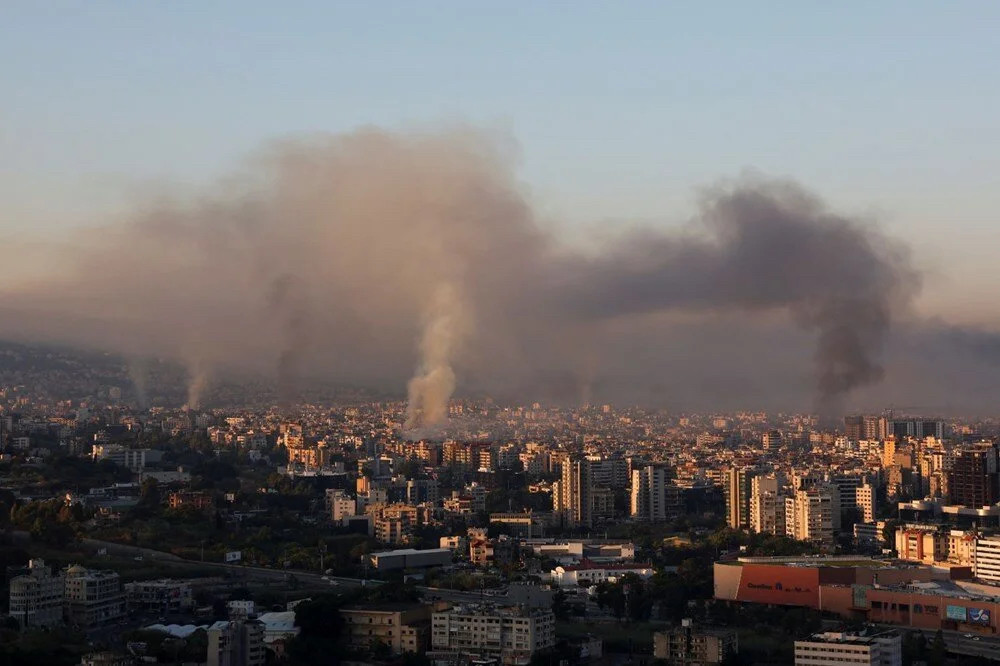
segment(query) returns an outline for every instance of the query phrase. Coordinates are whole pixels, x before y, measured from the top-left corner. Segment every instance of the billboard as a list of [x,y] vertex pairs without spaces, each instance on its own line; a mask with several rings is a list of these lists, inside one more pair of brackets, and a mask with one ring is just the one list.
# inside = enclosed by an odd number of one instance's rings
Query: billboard
[[229,563],[241,561],[242,557],[241,551],[230,551],[225,554],[225,562]]
[[946,618],[963,622],[966,621],[966,608],[961,606],[947,605],[946,608]]
[[985,626],[989,626],[991,623],[991,617],[989,609],[968,608],[968,622]]

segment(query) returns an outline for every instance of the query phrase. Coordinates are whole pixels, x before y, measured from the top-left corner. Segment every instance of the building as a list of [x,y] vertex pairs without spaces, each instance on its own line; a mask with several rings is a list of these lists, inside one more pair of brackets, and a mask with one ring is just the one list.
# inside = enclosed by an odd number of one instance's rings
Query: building
[[201,491],[176,491],[170,493],[168,497],[168,504],[171,509],[177,509],[187,507],[192,507],[201,510],[211,510],[214,506],[214,502],[211,494]]
[[793,496],[785,499],[785,523],[787,536],[796,539],[826,545],[832,545],[834,536],[835,516],[839,519],[838,491],[833,486],[817,485],[805,490],[797,490]]
[[779,494],[779,479],[774,476],[755,476],[751,482],[751,492],[749,508],[750,518],[749,528],[754,532],[781,535],[785,534],[785,514],[784,497]]
[[734,468],[727,470],[725,480],[725,491],[727,524],[733,529],[750,529],[750,503],[754,471],[748,468]]
[[217,621],[208,628],[208,645],[206,666],[264,666],[266,659],[266,648],[264,642],[265,625],[255,620]]
[[947,561],[948,557],[948,539],[946,534],[936,526],[930,525],[916,525],[908,524],[897,528],[895,538],[895,545],[898,556],[901,560],[930,564]]
[[560,515],[563,523],[566,527],[593,526],[592,499],[593,484],[591,462],[585,459],[581,459],[563,462],[560,480],[553,484],[553,511]]
[[673,665],[690,666],[704,666],[723,663],[729,656],[738,652],[738,638],[735,629],[696,628],[691,619],[683,619],[681,626],[668,631],[654,633],[653,639],[654,647],[654,657]]
[[128,608],[142,611],[158,613],[165,615],[183,612],[191,609],[194,604],[191,586],[187,582],[168,579],[160,579],[129,583],[125,585],[125,595]]
[[54,575],[42,559],[29,560],[28,573],[14,578],[10,581],[9,602],[9,615],[17,621],[22,629],[32,627],[51,627],[61,624],[63,620],[64,582],[62,575]]
[[357,504],[355,498],[348,495],[344,490],[338,489],[328,489],[326,492],[326,500],[327,506],[330,512],[331,519],[336,523],[341,523],[347,517],[357,515]]
[[548,609],[528,608],[524,606],[498,606],[487,604],[456,606],[449,610],[432,613],[431,643],[433,652],[455,652],[473,654],[482,657],[499,659],[502,664],[522,666],[529,663],[534,653],[551,648],[555,643],[555,620],[552,611]]
[[370,560],[375,569],[382,571],[386,570],[443,566],[452,563],[452,551],[448,548],[439,548],[422,550],[410,549],[401,549],[370,554]]
[[633,564],[625,563],[596,563],[585,559],[578,565],[558,566],[550,572],[552,582],[560,587],[577,587],[581,585],[590,586],[609,581],[614,582],[628,574],[633,574],[645,579],[651,577],[655,572],[654,566],[649,563],[637,563]]
[[973,575],[978,579],[995,583],[1000,582],[1000,536],[980,536],[974,540],[973,561]]
[[805,640],[795,641],[795,666],[845,666],[850,664],[872,666],[902,666],[902,639],[897,631],[892,630],[870,635],[866,634],[835,632],[827,632],[816,634]]
[[667,507],[667,488],[669,484],[668,471],[666,467],[658,465],[650,465],[643,468],[632,470],[631,481],[630,513],[634,520],[647,521],[666,521],[668,516]]
[[996,447],[990,443],[977,443],[959,448],[954,453],[948,478],[948,490],[950,503],[975,508],[983,507],[995,504],[998,500],[998,457]]
[[530,539],[544,537],[546,520],[530,511],[515,513],[491,513],[489,519],[491,525],[499,525],[504,533],[514,537]]
[[876,512],[876,492],[870,483],[866,482],[854,489],[855,504],[861,516],[861,521],[865,523],[874,523]]
[[387,646],[393,655],[397,655],[406,652],[425,652],[428,646],[430,631],[431,607],[421,604],[397,603],[349,606],[339,610],[344,621],[343,629],[349,645],[354,648],[362,650],[369,650],[380,644]]
[[85,629],[91,629],[116,623],[125,615],[125,599],[119,575],[115,572],[107,571],[90,571],[78,565],[67,568],[65,575],[65,602],[66,616],[70,624]]

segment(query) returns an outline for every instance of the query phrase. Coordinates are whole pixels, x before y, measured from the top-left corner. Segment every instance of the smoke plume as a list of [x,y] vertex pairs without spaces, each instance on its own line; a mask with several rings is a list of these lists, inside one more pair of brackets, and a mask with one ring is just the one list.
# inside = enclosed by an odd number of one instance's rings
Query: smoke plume
[[904,247],[864,221],[837,214],[796,184],[746,177],[705,191],[695,216],[682,226],[611,227],[581,250],[538,221],[513,169],[513,154],[504,138],[463,129],[402,135],[372,130],[269,144],[237,176],[194,196],[164,196],[142,202],[131,215],[77,235],[70,245],[50,248],[51,273],[29,281],[5,280],[0,291],[0,337],[64,343],[182,361],[190,370],[188,406],[200,407],[209,376],[235,369],[270,374],[287,400],[298,384],[316,377],[374,388],[408,388],[407,426],[436,427],[448,418],[448,400],[456,390],[535,400],[619,400],[690,406],[703,398],[721,409],[732,399],[751,407],[809,393],[826,406],[877,382],[893,369],[884,362],[894,323],[908,314],[920,281]]
[[408,382],[408,399],[406,429],[423,428],[438,426],[446,420],[448,415],[448,402],[455,389],[456,377],[451,364],[455,347],[466,331],[464,325],[466,307],[462,302],[454,285],[442,284],[436,288],[427,311],[420,344],[420,364],[417,374]]

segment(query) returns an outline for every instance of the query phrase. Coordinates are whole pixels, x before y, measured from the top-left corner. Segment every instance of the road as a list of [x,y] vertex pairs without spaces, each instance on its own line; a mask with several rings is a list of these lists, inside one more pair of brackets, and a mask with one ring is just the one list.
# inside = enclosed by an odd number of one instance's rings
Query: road
[[[982,635],[956,631],[942,631],[948,653],[985,658],[994,661],[1000,661],[1000,636]],[[903,632],[908,630],[922,633],[929,646],[933,641],[936,631],[921,630],[890,625],[880,625],[887,627],[891,627]]]

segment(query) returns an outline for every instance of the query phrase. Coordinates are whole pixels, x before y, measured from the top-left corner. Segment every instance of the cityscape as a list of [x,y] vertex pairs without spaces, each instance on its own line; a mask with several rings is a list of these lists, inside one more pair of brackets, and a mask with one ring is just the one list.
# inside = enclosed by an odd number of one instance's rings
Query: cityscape
[[126,359],[8,344],[0,377],[0,432],[8,652],[17,663],[173,663],[244,664],[357,662],[544,664],[555,658],[570,663],[826,663],[849,652],[863,664],[997,659],[1000,643],[993,635],[1000,606],[999,420],[940,418],[887,411],[849,416],[826,426],[815,415],[754,412],[701,414],[597,405],[506,405],[490,400],[451,399],[441,437],[406,437],[407,402],[350,394],[324,402],[259,408],[260,396],[207,389],[200,409],[179,402],[184,385],[136,389]]
[[951,2],[717,3],[412,0],[85,2],[6,0],[0,17],[0,299],[0,666],[949,666],[1000,663],[1000,275],[997,266],[1000,154],[1000,3]]

